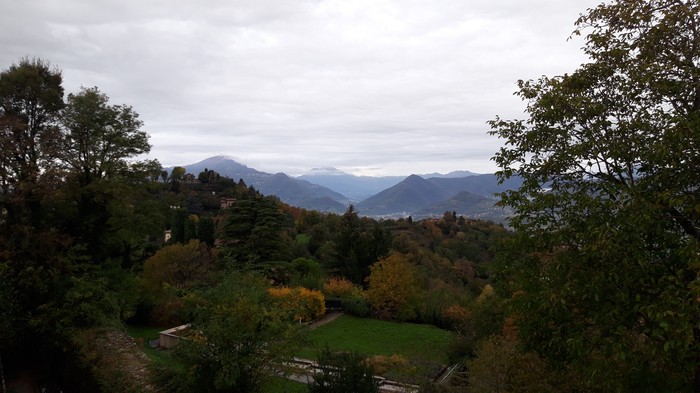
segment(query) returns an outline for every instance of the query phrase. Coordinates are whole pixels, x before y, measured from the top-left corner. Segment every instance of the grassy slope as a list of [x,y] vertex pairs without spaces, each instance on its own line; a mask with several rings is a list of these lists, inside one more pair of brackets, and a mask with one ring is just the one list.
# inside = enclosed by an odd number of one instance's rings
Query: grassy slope
[[312,345],[299,354],[303,358],[315,358],[318,349],[327,345],[332,349],[340,350],[344,349],[353,350],[368,355],[380,355],[389,356],[396,354],[404,356],[410,359],[419,359],[443,364],[447,363],[446,351],[451,339],[451,333],[432,326],[407,323],[397,323],[344,315],[334,321],[319,327],[311,332],[310,337]]
[[307,385],[302,383],[289,380],[282,377],[271,377],[266,380],[261,388],[261,393],[303,393],[308,392]]

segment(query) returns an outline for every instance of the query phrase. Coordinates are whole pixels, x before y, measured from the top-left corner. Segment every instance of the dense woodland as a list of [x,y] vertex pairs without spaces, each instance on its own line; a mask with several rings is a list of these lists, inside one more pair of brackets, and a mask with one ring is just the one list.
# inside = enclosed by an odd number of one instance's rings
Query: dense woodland
[[[4,384],[24,383],[49,391],[255,392],[283,360],[293,357],[306,341],[305,322],[320,318],[329,299],[356,316],[434,325],[454,332],[449,361],[462,365],[449,384],[420,383],[423,391],[514,392],[700,392],[700,183],[700,3],[695,0],[616,1],[592,9],[578,20],[576,34],[586,32],[589,63],[564,76],[520,82],[518,94],[527,104],[527,120],[493,119],[490,132],[506,142],[495,156],[500,178],[523,177],[523,186],[501,194],[501,203],[514,211],[510,229],[446,212],[442,218],[386,220],[367,219],[351,205],[344,214],[321,213],[289,206],[246,185],[244,179],[229,179],[209,170],[191,174],[180,168],[165,172],[157,161],[137,160],[151,148],[135,109],[113,102],[95,86],[65,95],[60,69],[41,59],[23,58],[0,72],[0,370]],[[174,326],[192,322],[187,338],[172,353],[172,363],[130,368],[119,349],[134,343],[123,333],[126,325]],[[372,371],[358,354],[342,354],[340,363],[356,382]],[[317,392],[337,382],[328,379],[309,388]],[[367,392],[377,388],[367,379]]]

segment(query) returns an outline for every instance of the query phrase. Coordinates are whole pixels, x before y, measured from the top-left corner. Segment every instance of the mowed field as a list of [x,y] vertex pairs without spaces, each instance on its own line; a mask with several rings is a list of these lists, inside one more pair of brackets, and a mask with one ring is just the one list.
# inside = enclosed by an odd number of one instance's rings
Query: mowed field
[[452,339],[452,333],[433,326],[408,323],[398,323],[366,318],[360,318],[348,315],[343,315],[330,323],[323,325],[310,332],[311,344],[298,355],[304,358],[315,359],[318,351],[326,346],[333,350],[352,350],[368,356],[376,355],[387,356],[398,355],[407,359],[424,361],[447,365],[447,349]]

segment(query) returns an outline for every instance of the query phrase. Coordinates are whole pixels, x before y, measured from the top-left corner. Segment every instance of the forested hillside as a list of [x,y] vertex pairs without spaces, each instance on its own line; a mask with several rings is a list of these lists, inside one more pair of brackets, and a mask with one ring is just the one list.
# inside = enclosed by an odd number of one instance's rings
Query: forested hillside
[[[509,226],[467,218],[448,208],[469,201],[485,203],[478,194],[453,195],[454,179],[408,178],[386,194],[419,196],[446,208],[439,218],[415,220],[411,217],[380,220],[362,216],[352,204],[340,213],[324,213],[292,205],[206,167],[193,174],[178,166],[167,172],[156,160],[138,160],[150,151],[149,136],[134,107],[114,102],[96,86],[65,94],[60,69],[43,59],[23,58],[0,71],[0,383],[5,391],[80,392],[160,392],[379,391],[374,374],[387,374],[409,384],[412,392],[700,392],[700,129],[700,3],[696,0],[615,0],[582,14],[574,34],[588,33],[584,50],[591,60],[568,75],[519,82],[517,95],[526,102],[526,120],[490,120],[491,134],[505,142],[494,157],[502,184],[517,184],[500,194],[499,206],[513,211]],[[328,346],[314,354],[319,371],[309,384],[270,389],[271,383],[288,383],[283,377],[305,372],[289,362],[320,343],[310,343],[312,324],[325,316],[327,306],[343,310],[345,327],[365,326],[433,336],[436,353],[360,353]],[[150,348],[147,334],[180,325],[176,344],[166,349]],[[483,184],[479,175],[457,181]]]

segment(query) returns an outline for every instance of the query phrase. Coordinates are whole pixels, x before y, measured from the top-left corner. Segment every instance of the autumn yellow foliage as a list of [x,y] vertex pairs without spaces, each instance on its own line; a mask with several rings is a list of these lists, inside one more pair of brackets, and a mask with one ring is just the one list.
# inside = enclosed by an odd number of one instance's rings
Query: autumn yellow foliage
[[351,299],[364,298],[362,288],[354,284],[346,278],[336,277],[332,277],[325,282],[323,291],[326,296],[334,298],[340,298]]
[[460,305],[455,305],[448,306],[443,312],[443,318],[444,318],[451,323],[453,329],[458,332],[463,333],[467,331],[471,318],[471,312],[467,309]]
[[325,314],[325,297],[320,291],[307,289],[302,287],[293,288],[285,287],[273,287],[268,289],[268,293],[272,300],[281,308],[288,311],[295,321],[306,322],[314,320]]
[[404,369],[409,366],[409,362],[407,358],[403,356],[396,354],[392,354],[391,356],[375,355],[368,358],[367,361],[374,367],[375,373],[381,375],[386,373],[393,369]]
[[417,269],[408,255],[394,252],[385,258],[381,259],[370,267],[371,273],[367,280],[368,284],[367,297],[376,315],[383,319],[410,320],[417,315],[418,304],[423,295],[422,289]]
[[476,300],[477,303],[483,303],[487,299],[495,294],[493,287],[489,284],[486,284],[482,290],[481,294],[480,294]]

